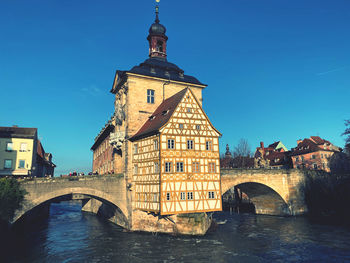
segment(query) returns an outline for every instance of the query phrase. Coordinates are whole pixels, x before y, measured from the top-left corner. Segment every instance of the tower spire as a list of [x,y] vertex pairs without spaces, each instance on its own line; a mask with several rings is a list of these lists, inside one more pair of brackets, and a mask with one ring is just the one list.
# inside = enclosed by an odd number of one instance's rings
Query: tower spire
[[149,30],[149,34],[147,38],[149,42],[149,57],[154,58],[159,58],[165,60],[167,56],[166,51],[166,46],[168,37],[165,35],[166,29],[164,26],[159,23],[160,22],[159,17],[159,7],[158,2],[159,4],[160,0],[156,0],[155,13],[155,21],[151,26]]
[[155,19],[155,23],[159,23],[160,22],[159,17],[159,7],[160,6],[156,5],[155,10],[156,18]]

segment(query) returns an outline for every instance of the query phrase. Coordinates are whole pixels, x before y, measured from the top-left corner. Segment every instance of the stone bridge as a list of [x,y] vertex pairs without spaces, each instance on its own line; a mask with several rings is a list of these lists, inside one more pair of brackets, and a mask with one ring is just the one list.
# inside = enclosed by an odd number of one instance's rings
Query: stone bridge
[[258,169],[221,169],[221,187],[223,195],[229,190],[234,187],[238,188],[249,197],[250,201],[254,204],[256,213],[258,214],[281,215],[300,215],[306,213],[306,207],[304,201],[304,196],[302,190],[304,183],[305,177],[302,171],[296,169],[284,170]]
[[[111,221],[127,229],[134,230],[175,233],[173,232],[194,233],[193,230],[189,225],[192,219],[173,216],[170,220],[157,217],[151,215],[137,210],[133,210],[132,205],[132,186],[128,184],[124,176],[120,175],[91,176],[79,177],[55,178],[45,178],[25,179],[20,181],[22,186],[27,192],[23,207],[16,212],[13,223],[37,208],[54,201],[58,201],[63,198],[70,199],[84,199],[82,210],[94,213],[100,214]],[[221,181],[222,195],[234,187],[238,188],[248,196],[250,200],[254,205],[257,214],[283,215],[296,215],[303,214],[306,210],[303,199],[303,195],[300,189],[304,181],[304,176],[299,170],[264,170],[260,169],[256,170],[252,169],[244,170],[240,169],[224,170],[221,170]],[[202,233],[204,229],[196,229],[197,233]]]
[[[110,175],[106,176],[96,176],[74,177],[58,178],[60,177],[48,178],[43,178],[25,179],[20,181],[21,185],[27,192],[22,209],[17,211],[13,220],[13,223],[32,210],[38,207],[53,201],[58,200],[63,197],[68,197],[68,199],[75,199],[74,196],[80,196],[86,198],[85,202],[82,202],[88,207],[87,211],[98,213],[101,209],[107,210],[110,215],[110,219],[119,225],[129,228],[130,210],[127,206],[127,188],[124,177],[123,175]],[[99,205],[97,206],[92,205],[86,202],[91,202]]]

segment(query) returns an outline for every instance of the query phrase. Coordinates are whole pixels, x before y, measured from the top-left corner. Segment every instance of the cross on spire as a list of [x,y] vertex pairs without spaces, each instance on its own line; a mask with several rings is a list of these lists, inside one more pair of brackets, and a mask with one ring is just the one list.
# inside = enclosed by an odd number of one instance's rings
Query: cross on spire
[[155,8],[156,17],[155,22],[158,23],[160,22],[158,14],[159,14],[159,7],[157,4]]

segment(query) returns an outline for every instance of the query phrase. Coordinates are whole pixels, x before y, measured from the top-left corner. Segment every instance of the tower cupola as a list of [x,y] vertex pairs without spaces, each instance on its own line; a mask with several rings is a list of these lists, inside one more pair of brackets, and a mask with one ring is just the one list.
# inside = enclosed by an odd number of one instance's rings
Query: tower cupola
[[166,46],[168,38],[165,34],[166,30],[165,26],[164,26],[158,22],[160,22],[159,17],[159,7],[160,6],[156,5],[155,12],[156,16],[155,21],[151,26],[149,30],[149,34],[147,38],[149,42],[149,57],[154,58],[161,58],[165,60],[167,56],[166,51]]

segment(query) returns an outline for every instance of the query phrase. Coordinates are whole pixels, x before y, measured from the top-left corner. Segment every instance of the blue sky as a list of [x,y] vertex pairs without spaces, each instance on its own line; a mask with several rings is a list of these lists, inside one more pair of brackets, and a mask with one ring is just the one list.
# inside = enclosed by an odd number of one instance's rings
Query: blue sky
[[[223,133],[220,144],[222,152],[227,142],[232,148],[242,138],[246,138],[254,151],[261,140],[268,144],[280,139],[288,148],[295,147],[297,139],[318,135],[342,147],[345,139],[340,135],[344,130],[344,120],[350,118],[350,31],[350,0],[307,0],[263,0],[206,1],[160,0],[160,22],[167,27],[168,43],[168,60],[176,64],[208,86],[203,93],[205,111],[218,130]],[[55,175],[75,170],[89,172],[92,166],[92,153],[90,149],[97,134],[113,112],[113,94],[109,93],[116,69],[127,70],[145,60],[148,54],[147,32],[154,19],[154,0],[121,1],[63,0],[12,0],[0,2],[0,88],[2,101],[0,105],[0,126],[10,126],[14,124],[24,127],[37,127],[45,150],[53,153],[54,161],[57,165]]]

